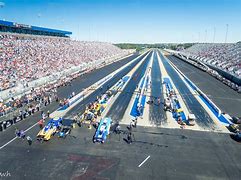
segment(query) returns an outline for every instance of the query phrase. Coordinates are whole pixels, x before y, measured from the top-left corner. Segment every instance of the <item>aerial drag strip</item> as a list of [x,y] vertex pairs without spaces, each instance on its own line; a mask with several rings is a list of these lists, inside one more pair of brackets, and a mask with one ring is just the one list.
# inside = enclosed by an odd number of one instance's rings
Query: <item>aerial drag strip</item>
[[[96,88],[91,89],[88,95],[64,116],[63,119],[72,120],[73,116],[82,112],[81,106],[85,109],[87,104],[92,103],[91,98],[95,102],[104,106],[101,115],[96,118],[99,123],[97,127],[94,123],[92,128],[88,128],[89,124],[77,125],[71,129],[71,134],[64,138],[59,138],[57,134],[52,137],[50,141],[41,143],[35,140],[35,137],[40,129],[36,127],[30,128],[26,133],[34,139],[32,146],[29,146],[26,141],[19,138],[14,139],[3,147],[0,154],[0,167],[3,172],[10,171],[13,179],[78,179],[167,179],[171,177],[173,179],[194,179],[198,177],[205,179],[239,179],[240,175],[239,169],[240,163],[240,148],[239,144],[231,140],[228,133],[218,133],[207,127],[206,132],[195,128],[196,126],[190,126],[183,130],[172,116],[170,112],[163,111],[163,105],[151,105],[147,103],[150,96],[164,98],[167,90],[166,85],[162,83],[166,77],[171,85],[170,89],[174,89],[178,99],[181,103],[181,107],[187,115],[189,110],[185,111],[186,100],[182,101],[183,97],[180,88],[175,82],[176,76],[171,77],[170,72],[165,70],[164,60],[169,64],[168,60],[160,59],[159,51],[151,50],[140,57],[132,67],[128,66],[129,70],[125,73],[120,70],[120,77],[118,74],[109,79],[110,75],[106,75],[106,82],[97,83]],[[142,118],[138,116],[138,121],[137,126],[132,128],[133,140],[131,144],[126,143],[125,139],[129,131],[126,127],[129,127],[131,119],[130,113],[137,95],[142,93],[137,100],[141,102],[144,96],[146,96],[145,107]],[[105,138],[99,139],[99,133],[106,125],[109,135]],[[121,128],[121,133],[115,132],[114,127],[118,121]],[[154,119],[150,118],[161,111],[164,113],[159,115]],[[110,128],[111,120],[113,121],[112,128]],[[159,117],[166,116],[165,120]],[[110,82],[113,77],[115,82]],[[112,92],[107,96],[108,91]],[[95,93],[98,89],[99,93]],[[186,85],[181,78],[181,81]],[[157,91],[154,90],[158,87]]]
[[88,96],[83,98],[83,100],[79,104],[74,107],[65,115],[70,116],[71,116],[77,112],[79,113],[83,113],[86,105],[91,102],[93,102],[96,98],[96,97],[101,95],[104,92],[114,85],[116,83],[130,71],[147,53],[145,53],[140,56],[133,62],[126,67],[122,69],[117,73],[113,75],[113,77],[109,79],[100,86],[92,90],[91,94]]
[[[97,94],[89,96],[83,100],[82,105],[83,109],[81,109],[83,112],[85,105],[87,105],[90,101],[91,103],[91,97],[93,100],[100,94],[101,94],[104,88],[106,89],[107,87],[111,85],[110,82],[112,81],[110,80],[102,87],[103,89],[101,90],[100,88],[94,91],[93,93]],[[115,75],[113,79],[116,79],[116,81],[115,80],[111,83],[113,84],[116,82],[125,74],[136,64],[138,63],[141,57],[147,54],[148,53],[145,53],[140,56],[134,61],[130,64],[124,69],[119,73],[124,73],[122,74]],[[33,121],[24,121],[19,123],[18,127],[22,128],[23,130],[28,129],[25,131],[29,130],[29,127],[34,128],[37,124],[37,122],[39,119],[36,115],[38,114],[34,115],[36,119],[35,118],[35,122]],[[14,129],[11,130],[13,131],[6,132],[8,131],[2,132],[5,134],[1,134],[1,140],[2,146],[10,141],[12,142],[12,141],[14,134]],[[67,115],[71,115],[73,113],[79,112],[72,108],[67,114]],[[24,125],[24,127],[21,126]],[[32,118],[34,117],[29,117]],[[98,69],[97,71],[99,71]],[[29,126],[28,125],[29,123]]]
[[200,104],[193,95],[183,81],[176,72],[167,61],[161,53],[159,53],[159,54],[164,65],[169,74],[180,93],[180,94],[182,97],[188,108],[189,112],[194,113],[197,119],[196,120],[196,121],[199,126],[205,129],[206,128],[210,128],[214,130],[216,128],[214,123],[213,121],[206,111]]
[[145,70],[147,66],[150,59],[151,53],[144,59],[144,60],[141,65],[137,68],[125,87],[113,104],[108,112],[106,116],[111,117],[113,121],[121,121],[127,109],[129,103],[137,86],[145,72]]
[[[226,132],[227,130],[215,121],[213,119],[200,102],[196,99],[195,95],[190,91],[185,82],[176,71],[163,56],[159,54],[159,51],[151,50],[150,54],[144,59],[142,64],[136,70],[132,70],[134,75],[128,75],[130,78],[123,87],[111,101],[105,113],[105,117],[111,117],[114,122],[118,122],[121,124],[130,124],[131,120],[141,117],[138,121],[138,125],[143,126],[151,126],[171,128],[185,128],[194,130],[217,131],[222,131]],[[171,99],[173,107],[173,110],[177,110],[177,112],[167,116],[168,112],[164,111],[163,102],[165,93],[170,94],[172,91],[178,93]],[[184,124],[179,124],[179,113]],[[163,76],[162,70],[169,74]],[[137,81],[133,81],[135,77],[137,77]],[[155,92],[154,97],[152,92]],[[135,75],[139,73],[139,76]]]

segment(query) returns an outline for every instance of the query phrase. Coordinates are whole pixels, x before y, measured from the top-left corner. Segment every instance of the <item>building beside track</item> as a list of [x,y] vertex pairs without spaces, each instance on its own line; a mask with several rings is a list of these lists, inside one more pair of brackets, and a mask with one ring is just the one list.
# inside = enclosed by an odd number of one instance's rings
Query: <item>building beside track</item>
[[8,21],[0,20],[0,32],[7,32],[23,34],[38,35],[50,36],[63,37],[68,37],[73,33],[69,31],[68,31],[53,29],[42,27],[35,26],[23,24]]

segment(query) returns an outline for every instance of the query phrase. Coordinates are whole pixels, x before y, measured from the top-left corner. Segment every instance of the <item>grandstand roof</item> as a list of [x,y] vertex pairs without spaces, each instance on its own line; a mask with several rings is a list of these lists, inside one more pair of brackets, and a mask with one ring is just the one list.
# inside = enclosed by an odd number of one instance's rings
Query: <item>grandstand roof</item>
[[[22,31],[20,30],[25,30],[24,32],[28,34],[31,34],[31,32],[35,32],[32,34],[36,34],[36,32],[39,32],[41,35],[41,33],[45,35],[62,36],[68,36],[72,34],[72,33],[73,32],[60,30],[47,28],[42,27],[34,26],[12,22],[8,21],[0,20],[0,27],[4,27],[8,28],[8,30],[12,29],[15,33],[16,31],[17,30]],[[19,33],[21,33],[20,31]]]

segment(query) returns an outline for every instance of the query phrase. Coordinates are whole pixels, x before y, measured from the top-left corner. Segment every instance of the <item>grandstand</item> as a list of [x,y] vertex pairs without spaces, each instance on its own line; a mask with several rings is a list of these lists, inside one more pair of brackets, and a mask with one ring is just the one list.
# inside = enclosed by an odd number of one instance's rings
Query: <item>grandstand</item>
[[[57,87],[61,86],[79,76],[84,72],[87,72],[93,69],[109,63],[129,54],[129,51],[123,50],[109,43],[101,42],[89,42],[72,40],[69,36],[71,32],[33,26],[26,25],[5,21],[0,21],[0,105],[0,117],[14,111],[16,107],[23,106],[24,102],[32,102],[34,98],[36,103],[36,99],[45,99],[50,96],[45,94],[51,89],[51,92]],[[31,107],[38,107],[35,105],[31,105]]]
[[0,32],[5,32],[18,33],[23,34],[40,35],[50,36],[65,37],[69,37],[72,33],[72,32],[60,30],[47,28],[42,27],[34,26],[23,24],[7,21],[0,20]]
[[240,78],[241,76],[241,44],[239,41],[239,43],[219,44],[209,43],[211,44],[196,44],[185,50],[183,51],[189,54],[194,56],[205,63],[209,64],[221,69],[234,75]]
[[95,42],[84,42],[72,40],[69,38],[54,38],[46,36],[39,36],[31,35],[33,36],[28,36],[17,34],[9,34],[0,34],[0,46],[1,50],[0,59],[0,67],[4,70],[0,72],[0,77],[1,81],[0,86],[0,90],[8,89],[17,85],[17,83],[24,82],[28,82],[60,72],[75,67],[89,63],[94,62],[97,64],[105,59],[113,57],[122,56],[127,55],[128,52],[121,49],[109,43]]
[[[98,42],[90,42],[76,41],[69,38],[72,32],[29,25],[21,24],[13,22],[0,20],[0,67],[2,70],[0,73],[0,92],[20,85],[27,86],[29,82],[45,77],[53,76],[66,71],[73,73],[73,71],[67,71],[70,69],[80,70],[80,66],[83,70],[83,66],[87,67],[91,66],[91,63],[97,66],[105,62],[127,55],[129,52],[120,49],[110,43]],[[0,97],[4,96],[1,92]]]

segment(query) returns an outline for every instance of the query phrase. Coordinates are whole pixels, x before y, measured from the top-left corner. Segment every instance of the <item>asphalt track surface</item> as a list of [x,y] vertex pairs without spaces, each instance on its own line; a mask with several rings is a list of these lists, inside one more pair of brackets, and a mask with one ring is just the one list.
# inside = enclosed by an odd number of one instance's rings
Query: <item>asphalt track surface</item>
[[152,53],[151,52],[137,69],[134,73],[132,77],[128,83],[120,94],[112,105],[108,112],[107,112],[106,116],[111,118],[113,121],[118,122],[122,119],[125,113],[130,102],[134,92],[135,92],[136,87],[144,75],[145,71],[150,60],[151,56],[153,52]]
[[[99,69],[93,70],[93,71],[83,75],[80,77],[76,79],[71,82],[72,86],[65,86],[58,88],[58,96],[61,98],[67,98],[74,90],[76,94],[82,91],[83,89],[88,87],[107,75],[121,67],[127,63],[131,60],[138,56],[137,54],[133,55],[133,56],[125,58],[124,59],[108,65]],[[41,119],[41,115],[39,111],[32,116],[28,117],[22,121],[19,122],[15,125],[9,128],[5,131],[4,132],[0,132],[0,147],[11,139],[15,137],[14,133],[15,131],[15,127],[18,127],[18,129],[26,130],[28,128],[32,126]],[[54,102],[53,102],[44,109],[42,110],[47,111],[48,109],[51,113],[52,112],[58,108],[58,103]],[[82,103],[85,107],[86,103],[90,103],[92,99],[87,99],[86,97],[85,102],[85,104]],[[97,96],[93,96],[94,99]],[[135,63],[139,62],[137,60]]]
[[206,111],[201,105],[190,91],[183,81],[178,75],[178,74],[173,68],[167,61],[161,53],[159,53],[162,61],[166,70],[179,92],[189,111],[191,113],[195,114],[196,118],[196,123],[200,126],[206,129],[207,128],[215,129],[215,125],[213,121]]
[[[123,134],[118,135],[111,134],[105,144],[96,144],[92,143],[92,137],[94,133],[94,129],[90,130],[84,127],[73,129],[71,136],[61,140],[54,136],[49,142],[39,143],[34,141],[31,147],[28,146],[26,141],[18,140],[1,150],[0,156],[1,160],[0,162],[1,172],[9,172],[11,176],[4,179],[24,180],[35,179],[35,180],[50,179],[66,180],[73,179],[89,179],[102,180],[109,179],[126,180],[181,179],[225,179],[236,180],[240,179],[241,171],[241,153],[240,155],[241,148],[240,144],[230,139],[229,135],[223,134],[174,129],[152,128],[137,127],[133,130],[134,140],[133,144],[128,144],[122,139],[127,136]],[[29,133],[33,135],[37,133],[36,129],[32,129]],[[150,157],[144,164],[140,165],[149,155]]]
[[[94,129],[89,130],[84,126],[72,129],[71,136],[66,136],[66,139],[60,139],[55,136],[48,142],[41,143],[37,142],[34,138],[39,131],[38,127],[32,128],[26,133],[34,139],[32,146],[28,146],[26,140],[17,139],[2,149],[0,149],[0,173],[8,172],[11,175],[5,178],[1,175],[0,179],[29,180],[56,179],[61,180],[80,179],[110,180],[108,179],[124,180],[175,179],[222,179],[239,180],[241,175],[241,144],[232,140],[228,134],[209,132],[202,132],[189,130],[139,127],[133,129],[133,144],[127,144],[122,138],[126,138],[126,134],[111,134],[108,138],[105,144],[95,144],[91,142],[95,131]],[[13,136],[8,130],[0,134],[1,142],[3,136]],[[122,127],[124,132],[126,131],[125,127]],[[144,162],[147,157],[151,157],[150,158]]]
[[[63,86],[58,88],[58,95],[60,99],[67,98],[71,95],[72,92],[76,92],[74,93],[77,94],[83,90],[83,89],[87,88],[93,84],[106,76],[112,72],[118,69],[130,61],[138,56],[137,52],[136,54],[133,55],[124,59],[108,65],[102,68],[96,69],[92,71],[89,73],[83,75],[76,79],[71,82],[71,86]],[[54,104],[54,108],[48,107],[49,108],[53,111],[54,110],[57,108],[57,104]],[[5,120],[5,118],[1,116],[0,120]]]
[[72,81],[71,86],[64,86],[59,88],[58,91],[58,96],[60,96],[60,98],[65,98],[69,96],[73,91],[77,94],[83,90],[83,89],[88,87],[111,73],[120,68],[127,63],[138,56],[138,54],[135,54],[131,56],[124,59],[108,65],[102,68],[94,70],[90,73],[84,75],[79,78],[75,79],[77,80]]
[[227,113],[231,115],[232,116],[236,116],[241,117],[241,94],[238,93],[227,86],[220,81],[199,69],[193,66],[174,56],[168,56],[168,57],[172,63],[173,62],[177,67],[179,69],[206,94],[222,111]]
[[99,88],[93,91],[90,96],[86,97],[83,101],[71,109],[66,115],[67,116],[71,116],[77,113],[84,113],[85,109],[86,109],[86,105],[87,105],[90,103],[95,101],[97,97],[98,96],[99,96],[103,93],[107,91],[108,89],[114,85],[132,69],[146,54],[145,52],[145,54],[138,58],[138,60],[132,63],[128,66],[122,70],[112,77],[112,78],[102,85],[102,88]]
[[162,77],[160,68],[157,57],[157,53],[155,50],[154,53],[151,75],[151,96],[153,97],[154,103],[152,104],[150,104],[150,110],[149,114],[151,123],[156,125],[160,125],[166,123],[167,121],[166,112],[165,114],[163,103],[162,103],[159,105],[157,101],[158,97],[161,100],[159,101],[164,102],[163,92],[162,85]]

